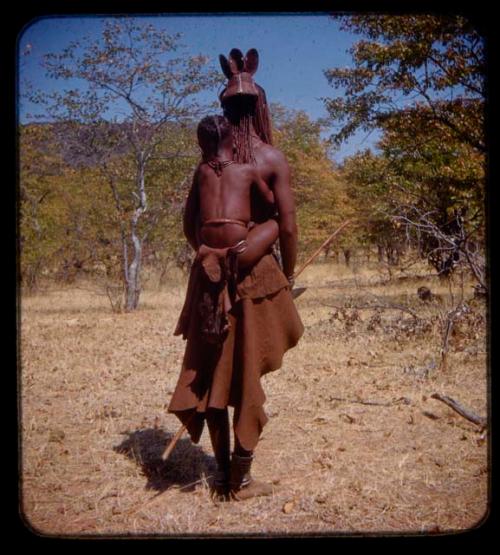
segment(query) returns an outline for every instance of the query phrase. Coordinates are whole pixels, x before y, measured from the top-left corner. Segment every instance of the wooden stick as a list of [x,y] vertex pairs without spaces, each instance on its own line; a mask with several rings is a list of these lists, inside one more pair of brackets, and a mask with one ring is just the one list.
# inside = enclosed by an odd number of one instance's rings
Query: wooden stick
[[186,430],[186,425],[183,424],[178,430],[170,442],[165,449],[162,455],[162,460],[167,460],[174,448],[177,442],[182,436]]
[[383,402],[368,400],[359,400],[349,399],[329,396],[328,401],[337,401],[357,404],[379,406],[386,406],[386,407],[395,405],[399,404],[403,404],[407,405],[412,404],[410,400],[404,397],[394,400],[390,402]]
[[454,323],[453,314],[452,317],[448,316],[446,324],[446,330],[444,335],[443,342],[441,350],[441,361],[440,365],[439,370],[446,371],[447,369],[447,356],[449,348],[449,337],[451,333]]
[[185,424],[182,424],[164,451],[161,458],[165,461],[167,460],[174,448],[176,444],[182,436],[186,430],[189,424],[197,412],[195,410],[192,415],[188,419]]
[[459,403],[453,399],[447,396],[441,395],[438,393],[431,394],[431,398],[436,399],[441,401],[447,405],[463,417],[481,427],[482,431],[487,425],[487,419],[479,416],[475,414],[469,410],[465,408]]
[[303,265],[294,275],[295,280],[302,272],[320,253],[334,238],[343,228],[353,221],[352,219],[346,221],[330,235],[316,251],[309,258]]

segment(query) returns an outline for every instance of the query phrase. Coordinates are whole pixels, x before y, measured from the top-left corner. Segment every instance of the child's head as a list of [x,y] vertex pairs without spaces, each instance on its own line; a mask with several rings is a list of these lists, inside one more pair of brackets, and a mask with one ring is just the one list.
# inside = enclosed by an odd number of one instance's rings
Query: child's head
[[198,142],[203,153],[203,157],[208,160],[216,155],[219,150],[224,147],[232,148],[232,136],[230,123],[225,117],[217,115],[208,116],[201,120],[197,129]]

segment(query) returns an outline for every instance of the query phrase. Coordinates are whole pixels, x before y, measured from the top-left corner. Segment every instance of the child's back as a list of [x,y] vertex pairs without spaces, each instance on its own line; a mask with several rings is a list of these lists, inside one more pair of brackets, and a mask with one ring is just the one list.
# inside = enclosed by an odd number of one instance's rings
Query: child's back
[[[199,165],[195,179],[198,187],[201,221],[201,240],[205,245],[216,248],[224,248],[233,246],[247,237],[251,215],[250,196],[252,186],[256,186],[260,192],[270,204],[274,201],[273,195],[258,173],[257,169],[249,164],[238,164],[232,161],[232,139],[229,125],[224,125],[225,121],[220,115],[203,119],[198,129],[199,141],[206,161]],[[213,127],[214,123],[217,132],[214,138]]]

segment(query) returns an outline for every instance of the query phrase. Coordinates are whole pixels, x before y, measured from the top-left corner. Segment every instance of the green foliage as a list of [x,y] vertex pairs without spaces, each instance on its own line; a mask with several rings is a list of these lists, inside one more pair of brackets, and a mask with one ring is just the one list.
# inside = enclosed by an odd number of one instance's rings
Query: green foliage
[[195,168],[200,158],[194,125],[179,125],[173,124],[166,127],[156,152],[148,169],[149,199],[150,209],[141,224],[141,230],[146,233],[147,241],[145,247],[147,257],[164,269],[170,261],[176,261],[183,256],[186,249],[186,240],[183,233],[183,214],[185,202],[190,188]]
[[471,209],[478,210],[484,205],[484,156],[469,144],[461,141],[445,125],[422,116],[422,108],[403,110],[384,123],[384,134],[379,146],[408,193],[421,196],[421,201],[428,207],[452,209],[466,202]]
[[[120,281],[123,267],[121,228],[128,238],[130,214],[134,209],[133,199],[127,195],[134,182],[134,167],[129,155],[124,154],[106,162],[106,172],[96,163],[73,167],[54,155],[57,134],[50,124],[33,124],[20,127],[21,192],[20,219],[21,275],[24,285],[35,288],[41,275],[70,281],[81,272],[102,277],[113,283]],[[166,126],[146,175],[150,209],[140,223],[140,233],[147,238],[145,255],[161,264],[175,256],[176,251],[181,252],[185,243],[182,233],[182,212],[193,169],[198,160],[198,153],[191,148],[195,141],[194,130],[191,126]],[[114,185],[122,202],[119,209],[109,185],[110,176],[114,179]],[[173,144],[179,155],[163,156],[165,152],[173,153]]]
[[360,224],[356,229],[353,239],[352,245],[365,246],[376,245],[380,247],[390,248],[397,238],[396,230],[388,214],[394,200],[394,196],[390,186],[392,174],[387,160],[374,154],[369,150],[365,150],[346,159],[341,168],[341,174],[346,183],[347,195],[349,199],[349,203],[353,208],[353,216],[360,219]]
[[339,178],[337,169],[329,156],[329,147],[327,141],[321,138],[322,127],[319,122],[312,121],[305,112],[289,110],[278,104],[271,104],[274,127],[273,133],[276,147],[282,151],[288,160],[291,170],[291,181],[297,207],[297,218],[299,229],[299,253],[307,254],[321,243],[349,213],[343,183]]
[[[70,43],[63,51],[46,55],[45,66],[49,77],[66,81],[80,80],[80,87],[50,93],[30,91],[30,101],[43,104],[52,123],[50,139],[61,153],[64,175],[68,178],[66,196],[73,192],[73,176],[83,177],[83,191],[92,202],[92,211],[79,193],[66,205],[74,207],[65,226],[70,236],[91,253],[92,264],[104,266],[107,278],[115,282],[121,280],[124,286],[126,310],[137,308],[141,288],[140,277],[144,252],[152,256],[164,246],[179,242],[179,231],[172,239],[172,229],[179,229],[179,200],[198,155],[191,146],[194,142],[193,127],[195,119],[205,113],[207,106],[199,104],[197,94],[207,88],[215,88],[222,80],[220,73],[208,67],[208,59],[203,56],[190,56],[183,52],[179,35],[170,35],[152,25],[136,22],[132,17],[107,21],[101,37],[84,39]],[[65,241],[70,252],[76,252],[75,246]]]
[[334,99],[324,99],[333,124],[340,126],[333,138],[337,143],[342,142],[358,129],[368,130],[380,126],[389,118],[405,107],[413,106],[416,110],[421,109],[421,117],[438,123],[449,131],[458,140],[484,153],[486,149],[483,133],[484,121],[485,70],[484,43],[481,37],[466,19],[459,16],[404,15],[398,16],[370,15],[341,16],[342,29],[365,36],[369,39],[357,42],[352,49],[353,67],[326,70],[325,75],[332,86],[343,89],[342,94]]
[[404,240],[417,242],[420,253],[429,259],[439,272],[449,272],[456,261],[465,255],[469,259],[468,244],[474,245],[473,250],[483,243],[484,221],[485,138],[484,133],[484,45],[482,39],[468,21],[458,16],[342,16],[342,28],[365,36],[352,47],[353,67],[329,69],[325,73],[331,85],[344,89],[342,96],[325,101],[330,115],[341,126],[332,139],[338,144],[358,129],[382,129],[382,138],[378,145],[380,154],[359,153],[344,162],[343,174],[349,185],[349,195],[359,208],[358,213],[367,220],[366,239],[379,245]]
[[26,286],[31,289],[36,288],[42,270],[48,265],[58,249],[58,234],[60,230],[58,226],[60,206],[49,207],[53,200],[51,183],[59,178],[61,171],[60,161],[52,154],[53,150],[49,148],[44,153],[39,147],[40,143],[45,143],[50,130],[45,126],[20,127],[19,134],[20,160],[20,235],[19,239],[21,252],[20,263],[21,275]]
[[78,270],[97,262],[98,258],[96,251],[102,239],[109,234],[109,219],[102,209],[110,203],[109,193],[96,178],[97,170],[68,168],[56,153],[53,127],[49,125],[29,125],[20,127],[20,186],[21,196],[20,215],[21,279],[30,288],[35,288],[41,275],[71,279]]

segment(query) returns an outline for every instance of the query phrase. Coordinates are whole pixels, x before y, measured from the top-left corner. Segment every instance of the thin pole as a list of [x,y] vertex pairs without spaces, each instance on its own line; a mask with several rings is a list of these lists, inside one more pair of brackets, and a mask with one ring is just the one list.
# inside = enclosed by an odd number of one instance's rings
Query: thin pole
[[303,265],[294,275],[295,280],[302,272],[319,254],[335,237],[340,231],[354,220],[350,219],[342,223],[323,243],[309,258]]
[[196,410],[194,410],[193,413],[184,424],[182,424],[164,451],[161,458],[165,461],[167,460],[174,448],[176,444],[182,436],[186,430],[188,425],[196,414]]

